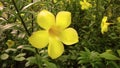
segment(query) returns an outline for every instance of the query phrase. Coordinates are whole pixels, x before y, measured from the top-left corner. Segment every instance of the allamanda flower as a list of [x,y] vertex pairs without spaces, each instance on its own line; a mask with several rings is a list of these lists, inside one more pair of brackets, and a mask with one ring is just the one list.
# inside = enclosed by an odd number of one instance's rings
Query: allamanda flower
[[80,1],[81,8],[82,10],[86,10],[90,8],[91,7],[93,6],[88,2],[85,0],[82,1]]
[[103,35],[105,31],[106,33],[108,30],[108,26],[113,23],[108,23],[107,20],[107,16],[104,16],[101,23],[101,32]]
[[62,11],[60,12],[56,15],[56,19],[55,20],[55,16],[50,12],[46,10],[43,10],[38,14],[37,19],[37,23],[44,29],[42,30],[41,30],[34,32],[28,40],[29,40],[29,41],[32,45],[33,46],[37,48],[43,48],[47,46],[48,44],[48,54],[52,59],[56,59],[57,57],[61,56],[64,51],[64,48],[63,43],[67,45],[71,45],[77,43],[78,41],[78,35],[75,29],[71,28],[67,28],[71,23],[71,13],[66,11]]

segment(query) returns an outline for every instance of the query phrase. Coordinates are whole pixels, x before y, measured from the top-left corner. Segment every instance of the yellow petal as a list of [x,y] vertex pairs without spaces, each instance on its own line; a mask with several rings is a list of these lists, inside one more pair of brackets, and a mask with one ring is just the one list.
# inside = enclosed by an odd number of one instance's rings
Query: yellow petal
[[88,9],[93,6],[88,2],[85,0],[81,1],[80,0],[81,9],[84,10]]
[[80,5],[84,4],[82,3],[84,2],[80,1]]
[[106,25],[104,25],[101,30],[101,32],[103,35],[105,31],[106,33],[108,30],[108,26]]
[[106,23],[107,19],[107,16],[104,16],[102,20],[103,23]]
[[51,39],[53,40],[50,40],[48,47],[48,55],[53,59],[55,59],[62,55],[63,51],[64,53],[64,48],[63,44],[59,41],[55,39]]
[[113,23],[104,23],[104,24],[101,29],[101,33],[103,34],[105,34],[103,33],[108,31],[108,26]]
[[66,29],[62,32],[60,36],[60,40],[65,44],[67,45],[71,45],[77,43],[78,41],[78,35],[75,29],[72,28],[68,28]]
[[29,39],[29,41],[32,45],[33,46],[37,48],[45,48],[43,47],[47,46],[48,42],[48,33],[46,31],[42,30],[40,31],[35,32],[29,37],[28,41]]
[[81,9],[84,10],[85,9],[84,2],[82,1],[80,1]]
[[42,10],[38,15],[37,18],[37,22],[41,27],[45,29],[49,29],[51,26],[55,24],[55,16],[50,12],[46,10]]
[[60,28],[65,28],[69,26],[71,23],[71,13],[66,11],[62,11],[58,13],[56,17],[56,25],[62,27]]

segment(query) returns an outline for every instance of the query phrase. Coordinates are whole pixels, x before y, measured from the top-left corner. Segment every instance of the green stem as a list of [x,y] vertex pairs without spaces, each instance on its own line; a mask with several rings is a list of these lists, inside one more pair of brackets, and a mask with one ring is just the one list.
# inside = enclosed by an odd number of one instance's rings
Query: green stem
[[[32,15],[32,24],[31,22],[32,29],[32,33],[34,31],[33,26],[34,26],[33,21],[33,13]],[[30,1],[33,3],[33,0]],[[33,5],[32,8],[33,10]]]
[[[31,35],[28,30],[26,26],[24,21],[23,20],[23,19],[20,14],[20,12],[17,7],[17,5],[16,5],[14,0],[12,0],[14,6],[20,19],[22,23],[23,27],[24,26],[26,33],[27,31],[28,36],[30,36]],[[36,55],[39,55],[38,49],[36,48],[35,47],[36,53]],[[33,31],[33,20],[32,21],[32,33]],[[37,59],[35,60],[39,63],[38,57],[36,57]],[[38,64],[39,68],[41,67],[41,64]],[[32,19],[33,19],[33,15],[32,14]],[[32,1],[33,3],[33,0]]]
[[16,4],[14,0],[12,0],[12,2],[16,10],[19,17],[21,21],[23,26],[24,26],[26,33],[27,31],[28,36],[30,36],[30,35],[29,31],[28,31],[24,21],[23,20],[20,14],[20,11],[18,9]]

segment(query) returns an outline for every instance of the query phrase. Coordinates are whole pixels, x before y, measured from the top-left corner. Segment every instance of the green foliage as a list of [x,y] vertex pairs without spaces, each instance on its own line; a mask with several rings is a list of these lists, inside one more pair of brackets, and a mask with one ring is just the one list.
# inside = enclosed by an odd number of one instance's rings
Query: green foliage
[[120,50],[117,50],[118,55],[120,56]]
[[25,57],[26,53],[21,53],[14,57],[14,60],[18,61],[22,61],[25,60],[24,55]]
[[120,60],[120,58],[119,58],[108,52],[105,52],[101,54],[100,53],[100,57],[110,60]]
[[[118,0],[85,0],[88,1],[91,5],[92,3],[92,7],[87,10],[82,10],[80,5],[79,2],[84,0],[0,0],[0,4],[1,2],[3,4],[3,8],[0,12],[0,68],[119,68],[120,66],[120,23],[117,18],[120,17],[120,1]],[[53,60],[48,56],[47,52],[47,48],[41,49],[37,49],[31,46],[28,41],[28,38],[32,33],[33,32],[41,29],[36,22],[36,17],[38,13],[39,12],[44,9],[45,9],[51,12],[55,15],[60,11],[67,11],[71,12],[72,16],[72,23],[71,27],[76,29],[78,33],[79,37],[79,41],[77,44],[70,46],[65,46],[65,50],[63,55],[58,58]],[[112,23],[114,23],[108,27],[108,32],[104,32],[106,33],[102,35],[100,26],[103,16],[107,16],[108,18],[107,22]],[[12,40],[16,43],[10,48],[8,48],[7,43],[6,45],[7,40]]]
[[1,55],[1,60],[6,60],[9,56],[9,55],[4,53],[4,54]]

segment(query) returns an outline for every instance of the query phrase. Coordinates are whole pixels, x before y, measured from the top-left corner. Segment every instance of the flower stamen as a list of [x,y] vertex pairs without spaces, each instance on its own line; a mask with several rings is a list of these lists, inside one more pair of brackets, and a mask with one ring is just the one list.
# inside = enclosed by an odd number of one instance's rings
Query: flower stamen
[[61,32],[60,28],[57,26],[52,26],[49,30],[49,34],[52,36],[59,36],[60,32]]

